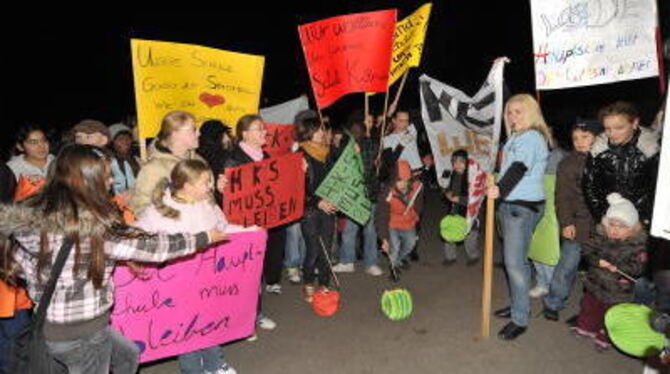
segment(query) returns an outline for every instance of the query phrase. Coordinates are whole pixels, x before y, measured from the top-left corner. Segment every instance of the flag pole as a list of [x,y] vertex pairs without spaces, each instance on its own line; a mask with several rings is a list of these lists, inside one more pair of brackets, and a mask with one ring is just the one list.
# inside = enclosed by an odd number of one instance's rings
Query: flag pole
[[377,174],[379,174],[381,163],[381,157],[383,149],[383,139],[385,135],[386,129],[387,116],[389,92],[388,87],[385,93],[384,106],[381,133],[380,131],[379,148],[377,158]]
[[408,68],[403,75],[399,88],[393,101],[390,107],[393,108],[393,112],[389,113],[390,115],[394,115],[393,114],[397,108],[398,103],[402,92],[404,88],[409,72],[410,68]]
[[[493,262],[493,239],[494,217],[494,199],[487,195],[485,231],[485,243],[483,261],[484,270],[482,299],[481,322],[481,333],[483,338],[488,339],[490,336],[490,316],[491,306],[492,284]],[[494,175],[490,173],[487,177],[487,186],[492,186],[495,182]]]
[[364,121],[367,120],[368,116],[370,115],[369,100],[369,94],[366,92],[364,92],[364,112],[365,118],[364,116]]
[[140,158],[142,162],[142,163],[146,163],[148,159],[147,145],[146,138],[143,137],[139,137],[139,138]]

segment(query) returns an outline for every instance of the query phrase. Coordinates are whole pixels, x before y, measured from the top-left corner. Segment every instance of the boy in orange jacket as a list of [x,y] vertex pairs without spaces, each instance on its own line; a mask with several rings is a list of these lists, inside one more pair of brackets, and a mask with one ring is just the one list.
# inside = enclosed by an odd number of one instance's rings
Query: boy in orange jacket
[[412,179],[411,169],[408,162],[399,159],[395,176],[388,185],[384,186],[379,196],[375,222],[378,234],[382,241],[382,250],[388,253],[393,266],[407,265],[406,257],[413,249],[418,238],[416,229],[419,219],[423,203],[423,185],[418,181]]

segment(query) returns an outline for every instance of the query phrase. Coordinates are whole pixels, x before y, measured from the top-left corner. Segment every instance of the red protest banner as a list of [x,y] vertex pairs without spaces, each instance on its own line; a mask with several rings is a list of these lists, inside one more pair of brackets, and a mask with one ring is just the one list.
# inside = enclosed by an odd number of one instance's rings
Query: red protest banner
[[263,149],[270,157],[278,157],[290,153],[294,141],[293,137],[294,131],[293,125],[284,125],[265,122],[266,134],[266,143]]
[[257,225],[266,228],[273,228],[296,220],[302,217],[304,206],[305,184],[305,176],[303,168],[303,159],[301,153],[293,153],[283,156],[245,165],[235,168],[228,168],[225,172],[228,182],[224,195],[223,209],[228,220],[232,223],[248,226]]
[[319,108],[325,108],[346,94],[354,92],[386,92],[387,88],[396,18],[396,9],[354,14],[330,18],[299,26],[299,33],[316,101]]

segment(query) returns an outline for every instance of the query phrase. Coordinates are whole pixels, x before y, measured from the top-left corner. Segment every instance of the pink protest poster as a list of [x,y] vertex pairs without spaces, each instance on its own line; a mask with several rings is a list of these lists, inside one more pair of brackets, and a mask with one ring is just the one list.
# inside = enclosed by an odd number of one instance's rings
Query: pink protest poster
[[193,256],[171,262],[163,266],[147,266],[140,279],[125,266],[117,266],[113,278],[115,285],[115,304],[112,313],[112,325],[141,349],[140,362],[148,362],[221,344],[250,336],[254,333],[259,286],[267,236],[266,231],[258,230],[230,234],[230,240]]

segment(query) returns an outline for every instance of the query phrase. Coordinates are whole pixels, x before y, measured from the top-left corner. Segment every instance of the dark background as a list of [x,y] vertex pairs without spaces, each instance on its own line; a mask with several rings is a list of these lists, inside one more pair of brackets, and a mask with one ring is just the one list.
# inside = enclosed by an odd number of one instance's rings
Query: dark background
[[[31,121],[53,129],[66,129],[84,118],[95,118],[109,124],[122,120],[125,115],[135,113],[129,42],[130,37],[188,43],[265,56],[266,60],[261,106],[273,105],[311,91],[297,32],[297,25],[327,17],[363,11],[398,8],[400,20],[427,1],[335,1],[311,2],[311,8],[269,8],[270,2],[260,2],[253,12],[207,9],[199,11],[165,11],[110,13],[98,11],[88,16],[77,15],[55,16],[48,12],[23,17],[18,13],[4,15],[20,27],[2,24],[2,66],[4,72],[0,118],[4,135],[0,139],[1,149],[8,150],[14,128]],[[419,108],[417,78],[424,73],[473,95],[484,80],[494,58],[505,54],[513,61],[506,66],[505,79],[511,93],[535,92],[529,1],[440,0],[434,2],[421,66],[411,71],[400,107]],[[657,78],[601,86],[542,92],[541,103],[548,121],[562,139],[566,139],[566,130],[577,116],[592,117],[600,106],[617,99],[631,100],[641,108],[643,123],[649,123],[662,103]],[[363,108],[363,94],[351,94],[325,111],[340,123],[351,110]],[[670,1],[658,0],[659,13],[664,41],[670,37]],[[372,111],[382,111],[383,94],[372,98]]]

